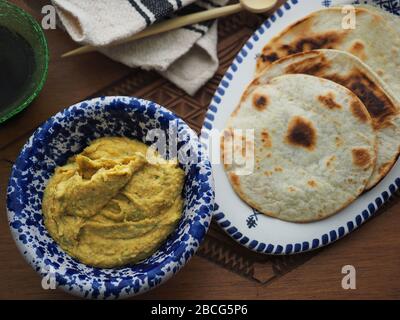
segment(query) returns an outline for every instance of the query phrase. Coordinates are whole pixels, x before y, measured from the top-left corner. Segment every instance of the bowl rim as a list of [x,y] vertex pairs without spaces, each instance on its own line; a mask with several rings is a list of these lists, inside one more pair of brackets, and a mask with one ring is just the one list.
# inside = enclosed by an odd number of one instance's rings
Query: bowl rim
[[[180,125],[193,132],[197,139],[194,143],[196,143],[201,151],[203,159],[200,163],[210,171],[207,181],[203,182],[210,186],[213,195],[209,204],[210,208],[207,212],[207,216],[202,225],[206,230],[199,241],[197,246],[188,248],[180,255],[186,259],[181,263],[175,262],[176,271],[172,272],[167,272],[160,280],[160,282],[150,286],[148,281],[142,284],[137,292],[131,291],[128,293],[122,290],[118,296],[104,296],[105,290],[100,291],[100,294],[95,298],[91,294],[87,296],[79,289],[78,284],[72,284],[72,288],[63,284],[56,286],[64,291],[79,297],[101,299],[122,299],[142,294],[153,289],[166,282],[177,273],[188,263],[200,246],[204,239],[209,229],[213,215],[215,194],[214,189],[214,182],[212,174],[211,164],[197,134],[189,125],[173,112],[154,102],[144,99],[134,97],[122,96],[108,96],[106,97],[100,97],[81,101],[62,110],[52,116],[35,130],[21,149],[21,151],[12,168],[8,186],[10,186],[11,179],[13,178],[23,151],[29,143],[39,133],[41,129],[51,126],[56,117],[64,118],[66,112],[76,108],[81,110],[85,104],[90,106],[94,105],[98,102],[106,104],[116,100],[123,100],[140,102],[141,107],[144,104],[146,111],[150,105],[154,105],[156,109],[160,110],[164,113],[171,115],[174,120],[178,120]],[[14,211],[9,208],[10,197],[8,187],[7,189],[7,205],[6,205],[8,221],[12,236],[21,254],[30,266],[42,277],[46,275],[43,272],[44,261],[45,257],[40,258],[40,262],[34,261],[37,257],[30,250],[26,250],[26,245],[19,238],[21,233],[12,227]],[[108,271],[118,270],[129,266],[117,268],[94,268],[99,270],[110,270]],[[89,268],[93,267],[81,263],[84,267]],[[48,235],[58,247],[61,249],[59,245]],[[65,252],[66,255],[76,261],[75,259]]]
[[49,65],[50,57],[49,49],[46,37],[42,28],[33,16],[24,10],[13,3],[7,1],[3,1],[5,2],[0,2],[0,6],[8,7],[12,9],[17,14],[26,19],[30,22],[35,32],[39,37],[39,42],[44,52],[44,67],[40,79],[31,91],[30,95],[25,98],[20,104],[10,110],[0,117],[0,124],[5,122],[28,107],[39,94],[42,90],[46,81],[48,74]]

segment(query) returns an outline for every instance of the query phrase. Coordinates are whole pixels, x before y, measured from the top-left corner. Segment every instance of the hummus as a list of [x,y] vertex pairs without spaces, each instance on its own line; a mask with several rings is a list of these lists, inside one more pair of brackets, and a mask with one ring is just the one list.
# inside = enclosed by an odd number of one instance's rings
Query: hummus
[[[147,146],[143,143],[125,138],[107,137],[96,140],[81,153],[69,159],[67,164],[56,169],[45,190],[42,206],[45,224],[52,237],[66,252],[83,263],[97,267],[111,268],[137,262],[150,256],[161,244],[175,228],[182,215],[183,201],[181,194],[184,182],[184,172],[178,166],[176,161],[164,161],[158,153],[154,152],[151,163],[146,160]],[[154,156],[162,161],[154,163]]]

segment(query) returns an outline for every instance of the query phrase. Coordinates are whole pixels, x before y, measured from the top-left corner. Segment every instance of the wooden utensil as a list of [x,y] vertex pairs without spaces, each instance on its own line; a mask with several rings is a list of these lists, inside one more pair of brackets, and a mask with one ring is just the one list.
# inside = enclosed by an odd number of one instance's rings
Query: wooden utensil
[[[189,25],[205,21],[219,18],[225,16],[234,14],[239,12],[245,10],[255,13],[263,13],[273,8],[277,2],[277,0],[242,0],[237,4],[229,5],[223,7],[204,11],[172,19],[155,24],[132,36],[115,42],[108,46],[112,46],[129,42],[176,29]],[[89,46],[83,46],[81,47],[66,53],[62,55],[63,58],[78,55],[85,53],[96,51],[97,47]]]

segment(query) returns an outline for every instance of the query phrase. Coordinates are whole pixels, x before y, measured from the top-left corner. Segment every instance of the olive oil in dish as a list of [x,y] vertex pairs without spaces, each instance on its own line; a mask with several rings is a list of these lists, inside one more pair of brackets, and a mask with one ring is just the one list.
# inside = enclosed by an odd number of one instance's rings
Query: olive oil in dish
[[29,93],[32,82],[32,78],[35,68],[35,55],[32,47],[27,40],[17,33],[5,27],[0,25],[0,115],[9,110],[25,98]]

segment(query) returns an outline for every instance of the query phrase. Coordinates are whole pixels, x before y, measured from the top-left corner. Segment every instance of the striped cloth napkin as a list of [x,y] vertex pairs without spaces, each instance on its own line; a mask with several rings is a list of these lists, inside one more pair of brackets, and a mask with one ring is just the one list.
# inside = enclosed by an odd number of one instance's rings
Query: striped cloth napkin
[[217,22],[207,22],[193,25],[130,43],[107,48],[101,47],[130,36],[161,20],[225,5],[229,0],[87,0],[52,0],[63,25],[74,41],[99,47],[99,51],[112,59],[131,67],[139,67],[146,70],[155,70],[191,95],[192,95],[212,77],[218,68],[217,45]]

